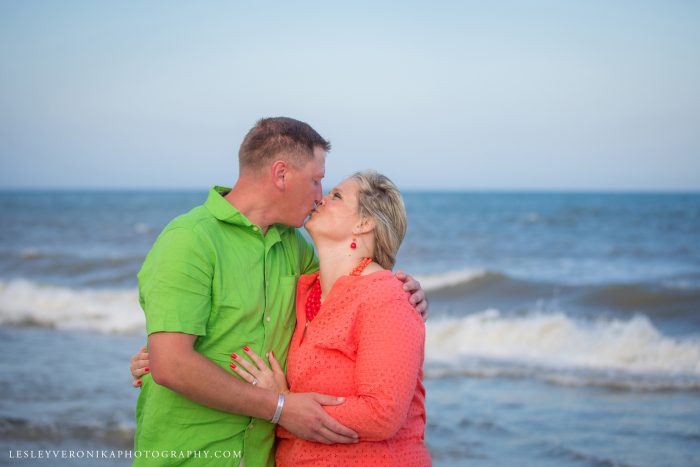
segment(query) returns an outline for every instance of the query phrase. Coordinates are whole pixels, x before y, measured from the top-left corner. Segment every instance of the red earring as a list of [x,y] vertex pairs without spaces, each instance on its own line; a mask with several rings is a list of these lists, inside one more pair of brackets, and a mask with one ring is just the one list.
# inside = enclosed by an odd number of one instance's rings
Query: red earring
[[356,249],[357,247],[357,245],[354,237],[350,245],[351,250],[352,249]]

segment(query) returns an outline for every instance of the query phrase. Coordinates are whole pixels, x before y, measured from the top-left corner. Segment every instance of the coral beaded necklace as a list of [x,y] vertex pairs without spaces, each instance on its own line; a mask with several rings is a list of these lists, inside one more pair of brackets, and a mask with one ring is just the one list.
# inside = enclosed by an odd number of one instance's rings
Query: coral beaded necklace
[[[308,321],[312,321],[315,318],[319,311],[321,306],[321,294],[320,275],[318,275],[314,283],[312,289],[307,298],[305,312],[306,310],[306,316]],[[372,258],[366,257],[360,261],[360,263],[351,271],[350,276],[359,276],[368,264],[372,262]]]
[[[307,320],[301,341],[304,339],[309,322],[313,320],[319,312],[321,307],[321,296],[320,273],[317,277],[307,298],[305,310]],[[360,261],[360,263],[351,271],[350,276],[359,276],[368,264],[372,262],[372,258],[366,257]]]

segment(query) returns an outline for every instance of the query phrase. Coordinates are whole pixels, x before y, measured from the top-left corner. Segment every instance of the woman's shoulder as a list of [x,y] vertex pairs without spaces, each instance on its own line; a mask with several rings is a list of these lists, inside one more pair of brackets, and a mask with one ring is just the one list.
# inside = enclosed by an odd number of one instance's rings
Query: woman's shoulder
[[358,277],[364,284],[371,287],[386,288],[394,288],[397,286],[401,287],[401,282],[397,279],[392,271],[385,269],[381,269]]
[[403,333],[417,333],[421,336],[424,331],[424,323],[420,315],[409,302],[410,294],[403,287],[403,282],[396,278],[392,271],[384,270],[362,276],[357,288],[360,292],[357,302],[357,318],[362,322],[366,322],[392,333],[399,330]]
[[364,295],[378,302],[384,302],[396,300],[400,300],[408,303],[408,298],[410,295],[403,287],[403,282],[398,279],[392,271],[383,269],[360,277],[359,284]]

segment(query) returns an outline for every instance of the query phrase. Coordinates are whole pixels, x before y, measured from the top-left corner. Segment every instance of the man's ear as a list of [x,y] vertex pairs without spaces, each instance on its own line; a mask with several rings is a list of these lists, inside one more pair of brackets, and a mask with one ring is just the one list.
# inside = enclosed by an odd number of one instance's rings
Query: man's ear
[[277,160],[272,164],[270,168],[270,172],[271,178],[274,184],[279,190],[284,191],[286,186],[286,180],[289,175],[289,166],[285,161],[281,160]]

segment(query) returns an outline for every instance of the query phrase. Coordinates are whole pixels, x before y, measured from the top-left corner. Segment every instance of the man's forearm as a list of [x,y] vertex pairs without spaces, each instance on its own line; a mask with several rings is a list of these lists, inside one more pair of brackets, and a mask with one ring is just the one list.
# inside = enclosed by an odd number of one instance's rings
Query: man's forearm
[[275,411],[277,403],[277,392],[255,387],[233,376],[191,348],[187,349],[180,348],[167,350],[161,341],[154,346],[151,342],[151,371],[155,382],[176,392],[193,401],[212,408],[232,413],[250,416],[263,419],[271,419]]

